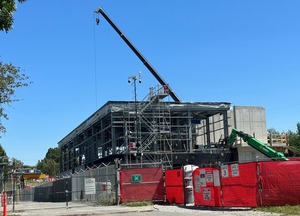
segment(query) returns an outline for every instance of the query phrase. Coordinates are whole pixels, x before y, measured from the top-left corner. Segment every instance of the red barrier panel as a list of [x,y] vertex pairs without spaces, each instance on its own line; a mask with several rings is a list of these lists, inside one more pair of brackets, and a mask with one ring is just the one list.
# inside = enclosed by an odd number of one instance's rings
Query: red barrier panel
[[166,170],[165,173],[165,181],[166,199],[167,203],[180,204],[184,204],[184,199],[183,182],[182,169],[177,169],[175,170]]
[[300,161],[285,161],[277,162],[259,162],[260,172],[260,179],[262,187],[261,196],[261,205],[264,206],[294,205],[300,204]]
[[147,201],[161,201],[164,199],[163,180],[163,173],[161,168],[140,168],[136,169],[125,169],[121,170],[120,174],[121,196],[121,202]]
[[[193,173],[193,184],[194,204],[200,206],[215,206],[238,207],[276,206],[285,205],[293,205],[300,204],[300,162],[297,159],[288,161],[278,161],[256,162],[237,164],[224,165],[219,168],[198,168]],[[167,200],[169,203],[184,204],[184,195],[182,174],[182,170],[170,170],[165,173],[166,179],[166,190]]]
[[193,176],[194,200],[195,205],[200,206],[222,206],[221,202],[220,191],[220,176],[219,169],[215,168],[198,168],[193,172]]
[[256,207],[258,206],[257,197],[258,186],[257,167],[257,163],[253,162],[254,163],[240,164],[236,164],[226,165],[221,167],[221,171],[222,199],[224,206],[233,207],[242,207],[240,206]]

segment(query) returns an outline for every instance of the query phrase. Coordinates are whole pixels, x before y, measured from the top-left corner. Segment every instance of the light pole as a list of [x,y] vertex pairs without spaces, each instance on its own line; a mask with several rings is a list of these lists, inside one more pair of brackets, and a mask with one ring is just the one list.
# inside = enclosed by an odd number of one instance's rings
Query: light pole
[[136,138],[136,143],[137,153],[139,153],[139,146],[140,148],[139,139],[138,129],[139,131],[138,122],[138,118],[137,101],[137,94],[136,81],[138,80],[139,84],[140,83],[142,82],[141,77],[141,72],[139,72],[138,76],[129,76],[128,79],[128,83],[131,83],[131,79],[133,81],[134,91],[134,97],[135,113],[135,122]]

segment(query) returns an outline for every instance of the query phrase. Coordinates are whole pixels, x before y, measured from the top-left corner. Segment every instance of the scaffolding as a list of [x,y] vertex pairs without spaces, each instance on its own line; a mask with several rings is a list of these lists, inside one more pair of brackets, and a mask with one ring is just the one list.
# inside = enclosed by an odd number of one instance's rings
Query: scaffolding
[[[161,166],[166,169],[181,165],[185,163],[189,163],[193,160],[201,160],[206,163],[213,161],[222,159],[220,146],[212,145],[217,133],[224,137],[228,137],[228,120],[227,113],[230,108],[230,103],[193,102],[171,102],[167,100],[169,95],[168,86],[158,86],[154,88],[151,88],[149,94],[141,101],[109,101],[70,133],[57,144],[61,150],[60,163],[60,173],[69,172],[73,173],[88,166],[91,166],[115,160],[116,158],[121,160],[122,166],[133,167],[154,167]],[[217,122],[218,127],[215,126]]]

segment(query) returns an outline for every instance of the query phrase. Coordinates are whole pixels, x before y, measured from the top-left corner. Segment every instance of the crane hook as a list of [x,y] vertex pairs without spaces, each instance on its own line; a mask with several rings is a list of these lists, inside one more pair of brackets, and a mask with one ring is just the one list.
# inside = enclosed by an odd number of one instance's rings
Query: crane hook
[[96,25],[99,25],[100,21],[100,19],[98,18],[96,18]]

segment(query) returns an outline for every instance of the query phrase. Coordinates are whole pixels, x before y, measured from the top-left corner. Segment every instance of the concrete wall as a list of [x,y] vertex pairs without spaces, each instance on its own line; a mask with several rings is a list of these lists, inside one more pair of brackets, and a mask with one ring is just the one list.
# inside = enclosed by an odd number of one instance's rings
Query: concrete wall
[[233,118],[234,124],[233,124],[236,129],[244,132],[249,134],[253,136],[257,139],[265,143],[267,143],[267,138],[266,117],[265,110],[263,107],[249,106],[234,106],[232,111],[233,113]]
[[[251,135],[262,142],[267,144],[267,136],[266,119],[266,115],[264,107],[250,106],[234,106],[231,111],[232,121],[231,125],[238,130],[239,130]],[[239,139],[238,140],[236,146],[238,148],[239,162],[250,161],[255,161],[257,158],[262,159],[267,159],[267,157],[251,147],[246,143]]]

